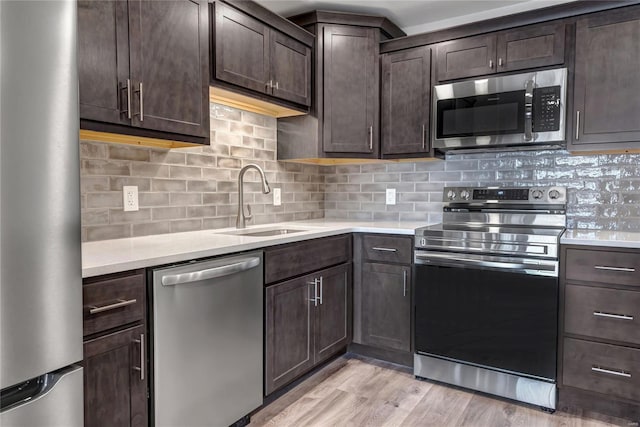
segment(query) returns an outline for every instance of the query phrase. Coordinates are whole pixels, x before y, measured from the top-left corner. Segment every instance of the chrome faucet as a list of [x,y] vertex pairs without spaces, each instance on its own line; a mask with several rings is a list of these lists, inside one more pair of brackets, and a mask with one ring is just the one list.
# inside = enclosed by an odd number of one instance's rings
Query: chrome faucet
[[263,187],[262,192],[267,195],[271,190],[263,170],[258,165],[252,164],[248,164],[241,169],[238,178],[238,211],[236,223],[236,228],[241,229],[246,227],[246,220],[250,220],[252,218],[250,205],[247,204],[248,215],[245,215],[243,197],[243,178],[247,170],[252,168],[258,171],[261,178]]

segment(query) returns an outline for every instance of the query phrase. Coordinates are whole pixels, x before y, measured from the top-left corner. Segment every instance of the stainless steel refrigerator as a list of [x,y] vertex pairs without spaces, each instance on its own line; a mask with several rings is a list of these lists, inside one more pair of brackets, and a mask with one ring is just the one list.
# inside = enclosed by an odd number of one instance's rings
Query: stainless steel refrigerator
[[83,372],[79,364],[82,358],[82,305],[78,128],[79,124],[76,52],[76,2],[71,0],[23,1],[0,0],[1,87],[0,126],[0,240],[0,339],[0,423],[1,427],[26,426],[83,426]]

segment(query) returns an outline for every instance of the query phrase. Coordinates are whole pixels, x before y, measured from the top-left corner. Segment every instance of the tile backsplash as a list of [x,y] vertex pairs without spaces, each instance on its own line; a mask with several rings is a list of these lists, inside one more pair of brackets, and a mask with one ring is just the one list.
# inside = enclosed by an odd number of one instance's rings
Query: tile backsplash
[[[211,103],[211,146],[170,150],[84,141],[80,142],[81,164],[82,231],[83,241],[90,241],[234,226],[237,212],[237,180],[240,169],[247,164],[254,163],[262,167],[272,188],[282,188],[282,206],[272,206],[272,194],[262,195],[258,173],[250,169],[245,175],[244,202],[251,204],[253,219],[246,224],[261,224],[274,222],[320,218],[324,215],[324,169],[319,166],[276,162],[276,119]],[[138,185],[140,210],[133,212],[124,212],[122,190],[123,185]]]
[[[81,165],[82,241],[90,241],[234,226],[237,210],[237,180],[240,168],[250,163],[259,164],[264,170],[272,188],[282,188],[282,206],[272,206],[272,194],[262,195],[257,172],[249,171],[245,177],[245,202],[251,204],[254,219],[247,224],[256,224],[327,217],[339,219],[440,222],[441,218],[443,187],[449,185],[491,185],[512,186],[559,185],[568,187],[568,226],[574,228],[611,229],[626,231],[640,231],[640,154],[576,156],[560,151],[459,154],[448,155],[446,161],[382,163],[322,167],[281,162],[276,161],[276,119],[211,103],[211,146],[169,150],[85,141],[80,142]],[[123,212],[122,185],[138,185],[140,211]],[[397,189],[397,204],[385,205],[386,188]]]
[[[440,222],[442,218],[442,187],[455,185],[542,186],[568,186],[567,221],[570,228],[608,229],[626,231],[640,231],[640,154],[573,156],[565,151],[546,151],[464,154],[448,155],[446,161],[436,161],[417,163],[379,164],[332,166],[325,176],[325,218],[346,218],[364,220],[402,220]],[[385,192],[386,188],[395,188],[397,192],[397,205],[385,205]]]

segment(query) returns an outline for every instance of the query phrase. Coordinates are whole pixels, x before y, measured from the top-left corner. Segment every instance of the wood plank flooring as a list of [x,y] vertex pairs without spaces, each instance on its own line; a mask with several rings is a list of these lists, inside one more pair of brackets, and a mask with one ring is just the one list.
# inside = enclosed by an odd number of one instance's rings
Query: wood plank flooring
[[536,408],[440,384],[416,380],[410,370],[391,364],[357,356],[348,355],[337,359],[251,417],[251,426],[354,426],[365,426],[378,427],[395,426],[446,427],[451,426],[498,427],[505,426],[548,427],[599,427],[616,426],[633,427],[638,425],[624,420],[602,417],[598,419],[587,418],[579,414],[556,413],[548,414]]

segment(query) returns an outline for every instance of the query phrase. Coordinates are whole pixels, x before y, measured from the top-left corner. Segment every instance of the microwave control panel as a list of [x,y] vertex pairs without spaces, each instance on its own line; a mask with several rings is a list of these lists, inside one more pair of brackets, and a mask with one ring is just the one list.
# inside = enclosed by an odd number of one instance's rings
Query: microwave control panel
[[534,88],[533,95],[533,132],[557,131],[560,127],[561,101],[561,86],[549,86],[551,87]]

